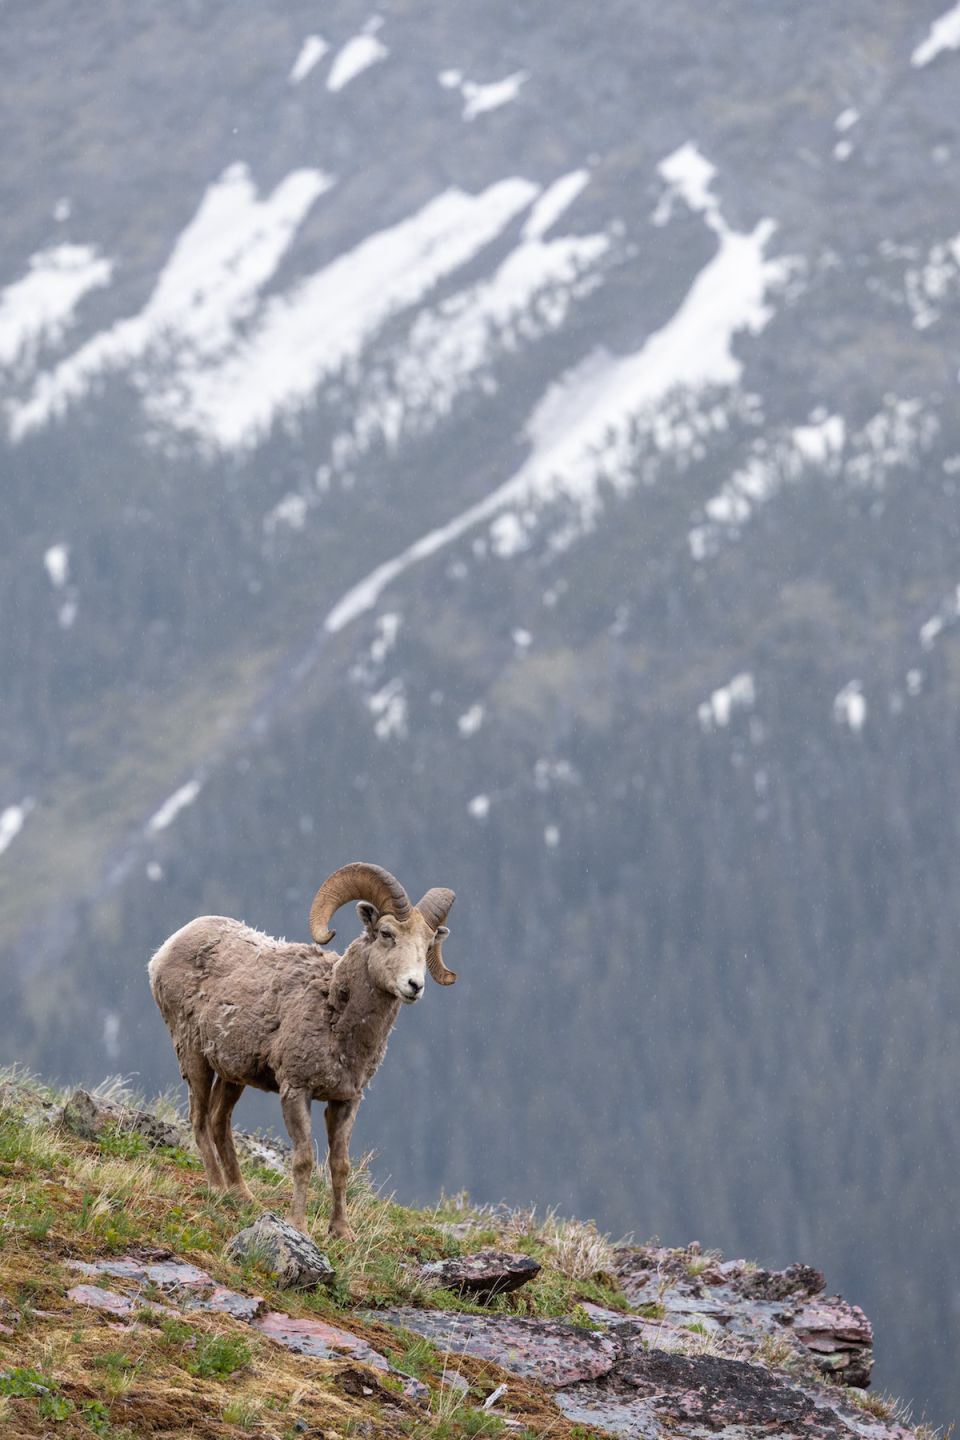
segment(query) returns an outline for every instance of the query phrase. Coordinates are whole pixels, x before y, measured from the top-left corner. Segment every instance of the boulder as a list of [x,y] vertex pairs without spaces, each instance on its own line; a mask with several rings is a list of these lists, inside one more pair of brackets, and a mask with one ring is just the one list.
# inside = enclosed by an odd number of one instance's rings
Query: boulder
[[515,1290],[534,1278],[540,1271],[541,1265],[530,1256],[486,1249],[473,1254],[424,1263],[420,1269],[420,1276],[423,1281],[485,1303],[495,1296]]
[[332,1281],[336,1272],[329,1261],[312,1240],[274,1212],[265,1212],[251,1225],[242,1230],[227,1243],[226,1254],[235,1262],[258,1260],[271,1272],[280,1288],[312,1289]]
[[186,1145],[188,1138],[187,1131],[183,1126],[163,1120],[151,1113],[122,1105],[95,1095],[81,1088],[73,1091],[57,1117],[59,1125],[83,1140],[96,1140],[105,1129],[117,1128],[140,1135],[152,1147],[176,1147]]

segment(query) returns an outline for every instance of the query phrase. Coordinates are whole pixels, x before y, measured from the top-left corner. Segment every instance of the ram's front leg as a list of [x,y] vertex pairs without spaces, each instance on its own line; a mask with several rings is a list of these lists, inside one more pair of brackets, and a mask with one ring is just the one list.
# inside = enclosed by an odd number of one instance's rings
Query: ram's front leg
[[281,1103],[284,1122],[293,1144],[292,1166],[293,1182],[293,1198],[291,1219],[294,1226],[304,1232],[306,1227],[306,1207],[313,1164],[313,1146],[310,1115],[311,1098],[308,1092],[293,1090],[281,1094]]
[[351,1241],[354,1236],[347,1219],[346,1204],[346,1191],[349,1168],[348,1148],[359,1100],[328,1102],[325,1114],[329,1148],[329,1161],[331,1178],[332,1206],[329,1233],[335,1237]]

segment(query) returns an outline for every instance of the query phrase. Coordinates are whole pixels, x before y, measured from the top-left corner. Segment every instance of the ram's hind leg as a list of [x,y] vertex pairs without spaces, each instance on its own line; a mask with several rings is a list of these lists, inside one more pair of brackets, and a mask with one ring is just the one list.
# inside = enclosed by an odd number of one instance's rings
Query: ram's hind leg
[[328,1102],[325,1114],[329,1148],[329,1162],[331,1178],[332,1206],[329,1233],[335,1237],[347,1240],[353,1239],[354,1235],[347,1218],[346,1201],[346,1189],[349,1172],[349,1159],[348,1148],[359,1101]]
[[213,1188],[225,1188],[226,1183],[219,1163],[210,1124],[210,1105],[214,1071],[203,1055],[197,1051],[180,1057],[182,1070],[189,1092],[189,1113],[196,1143],[201,1156],[207,1181]]
[[230,1188],[236,1191],[245,1199],[254,1199],[242,1175],[233,1140],[231,1124],[232,1112],[246,1086],[240,1083],[225,1081],[222,1077],[218,1077],[214,1086],[210,1114],[210,1128],[226,1182]]

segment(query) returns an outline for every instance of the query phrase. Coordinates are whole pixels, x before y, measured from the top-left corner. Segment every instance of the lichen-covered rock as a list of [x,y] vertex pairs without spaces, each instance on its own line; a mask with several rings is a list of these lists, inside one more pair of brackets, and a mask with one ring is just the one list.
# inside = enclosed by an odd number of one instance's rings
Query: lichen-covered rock
[[716,1440],[745,1440],[772,1435],[790,1436],[792,1440],[906,1440],[910,1433],[898,1424],[882,1422],[846,1402],[839,1391],[819,1391],[754,1364],[711,1355],[686,1355],[633,1347],[606,1378],[560,1390],[554,1398],[568,1419],[632,1440],[671,1440],[678,1436],[709,1436]]
[[540,1271],[541,1265],[529,1256],[490,1249],[486,1249],[470,1255],[454,1257],[422,1264],[419,1275],[426,1283],[447,1289],[485,1303],[496,1295],[514,1291],[534,1278]]
[[268,1312],[253,1320],[254,1327],[270,1339],[299,1354],[325,1359],[349,1356],[374,1369],[399,1375],[403,1385],[403,1393],[409,1398],[419,1400],[429,1398],[429,1390],[422,1382],[395,1369],[387,1359],[360,1337],[316,1317],[292,1317],[282,1312]]
[[207,1272],[188,1262],[176,1259],[171,1252],[155,1251],[144,1255],[135,1254],[114,1259],[108,1258],[91,1262],[67,1261],[68,1267],[84,1274],[129,1279],[142,1285],[149,1284],[162,1289],[175,1291],[212,1289],[216,1282]]
[[312,1240],[274,1212],[265,1212],[250,1226],[241,1231],[228,1242],[227,1255],[236,1262],[258,1260],[268,1269],[282,1288],[311,1289],[331,1281],[335,1274],[333,1266]]
[[503,1315],[476,1315],[401,1307],[368,1313],[367,1318],[404,1328],[427,1338],[439,1348],[493,1362],[513,1373],[555,1388],[595,1379],[609,1372],[618,1358],[619,1348],[615,1340],[605,1335],[566,1323]]
[[656,1317],[667,1345],[671,1334],[680,1335],[692,1325],[727,1338],[731,1349],[753,1354],[768,1336],[791,1347],[825,1374],[857,1388],[868,1385],[873,1361],[873,1331],[864,1313],[839,1297],[819,1297],[825,1282],[821,1273],[806,1265],[792,1265],[781,1271],[760,1270],[741,1261],[722,1262],[719,1256],[702,1256],[698,1248],[672,1252],[658,1247],[621,1248],[616,1253],[617,1275],[630,1304]]
[[873,1361],[872,1349],[873,1337],[872,1326],[862,1310],[838,1296],[817,1300],[806,1304],[792,1316],[793,1334],[811,1352],[817,1367],[850,1386],[861,1387],[868,1385]]
[[57,1117],[59,1125],[81,1139],[94,1140],[106,1129],[116,1127],[139,1135],[150,1145],[156,1147],[176,1147],[186,1145],[188,1137],[185,1127],[162,1119],[150,1112],[128,1107],[95,1095],[81,1088],[73,1091]]

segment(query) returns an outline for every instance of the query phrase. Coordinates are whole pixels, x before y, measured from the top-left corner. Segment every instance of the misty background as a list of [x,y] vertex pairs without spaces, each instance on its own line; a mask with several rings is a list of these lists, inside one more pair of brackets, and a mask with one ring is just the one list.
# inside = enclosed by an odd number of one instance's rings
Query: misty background
[[[306,939],[309,901],[326,873],[355,858],[388,866],[415,896],[433,884],[457,889],[446,958],[461,980],[401,1019],[354,1134],[403,1201],[428,1202],[443,1189],[593,1217],[606,1232],[714,1247],[773,1266],[804,1259],[871,1316],[877,1332],[876,1381],[940,1424],[957,1415],[960,1314],[956,1211],[960,1061],[958,696],[960,692],[960,211],[960,9],[941,1],[674,0],[674,4],[419,0],[232,0],[101,7],[9,0],[0,7],[0,454],[5,542],[0,560],[0,919],[2,1056],[62,1081],[131,1073],[148,1093],[176,1082],[175,1056],[146,986],[145,961],[166,935],[200,912],[231,913],[271,933]],[[277,1101],[246,1094],[238,1121],[280,1127]]]

